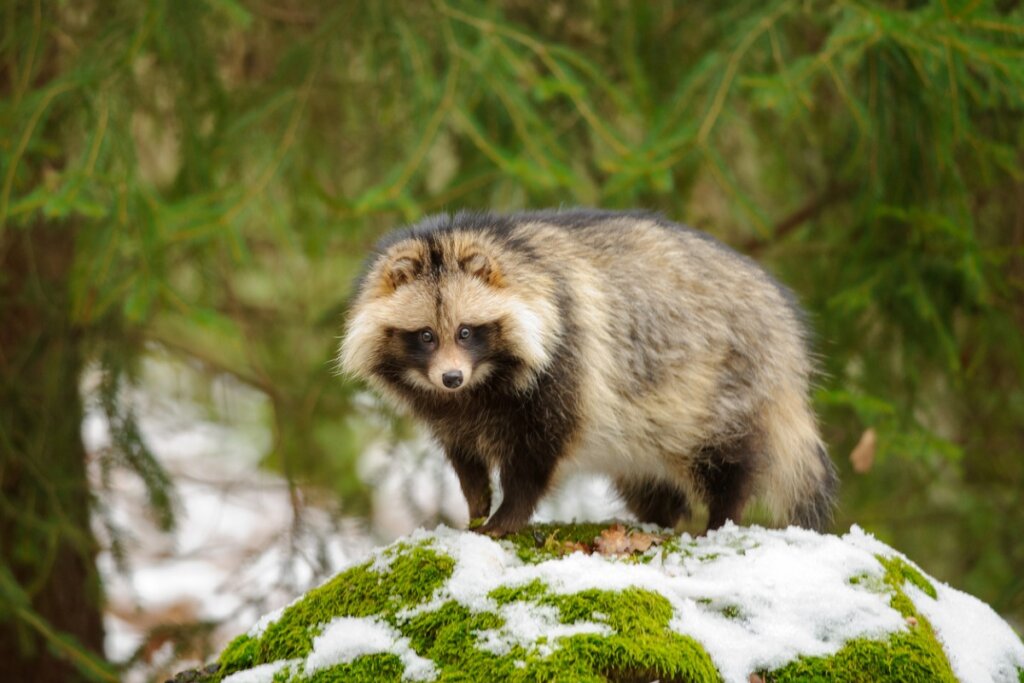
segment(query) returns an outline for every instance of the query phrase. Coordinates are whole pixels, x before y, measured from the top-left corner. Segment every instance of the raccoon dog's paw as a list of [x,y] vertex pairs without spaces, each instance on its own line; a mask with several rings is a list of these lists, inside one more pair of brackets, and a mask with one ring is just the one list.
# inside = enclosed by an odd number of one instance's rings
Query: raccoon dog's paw
[[521,530],[504,524],[496,523],[492,520],[481,526],[470,529],[474,532],[490,536],[493,538],[502,538],[510,534]]

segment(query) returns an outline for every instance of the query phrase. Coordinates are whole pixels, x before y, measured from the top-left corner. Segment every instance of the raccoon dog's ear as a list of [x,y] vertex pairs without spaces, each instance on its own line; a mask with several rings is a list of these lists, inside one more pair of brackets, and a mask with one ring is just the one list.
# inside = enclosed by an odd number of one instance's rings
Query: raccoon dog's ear
[[474,252],[460,259],[459,264],[462,270],[468,274],[481,280],[487,284],[497,287],[503,286],[504,280],[498,267],[494,260],[489,257],[485,254],[480,252]]
[[392,291],[412,281],[420,271],[421,264],[418,258],[410,256],[403,256],[394,260],[387,265],[384,274],[384,280]]

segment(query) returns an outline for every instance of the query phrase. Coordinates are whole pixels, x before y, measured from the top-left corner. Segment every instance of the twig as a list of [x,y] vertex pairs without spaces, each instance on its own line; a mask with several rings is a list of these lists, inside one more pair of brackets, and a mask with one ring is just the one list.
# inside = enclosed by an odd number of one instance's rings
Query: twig
[[254,3],[253,10],[258,14],[268,19],[284,23],[307,26],[315,25],[318,21],[318,17],[311,13],[305,12],[287,7],[282,7],[267,3],[261,2],[259,3]]
[[831,183],[823,192],[792,213],[776,223],[771,229],[766,237],[754,237],[739,245],[742,251],[749,254],[758,253],[771,244],[784,238],[806,222],[816,217],[828,207],[849,197],[854,189],[852,185],[839,185]]

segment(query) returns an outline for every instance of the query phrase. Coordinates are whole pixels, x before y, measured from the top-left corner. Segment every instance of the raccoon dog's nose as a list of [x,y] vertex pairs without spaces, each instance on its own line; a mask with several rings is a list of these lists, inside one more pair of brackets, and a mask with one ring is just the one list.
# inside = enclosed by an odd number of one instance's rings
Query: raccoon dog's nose
[[443,373],[442,378],[442,382],[447,388],[454,389],[459,387],[463,381],[463,373],[459,370],[454,370]]

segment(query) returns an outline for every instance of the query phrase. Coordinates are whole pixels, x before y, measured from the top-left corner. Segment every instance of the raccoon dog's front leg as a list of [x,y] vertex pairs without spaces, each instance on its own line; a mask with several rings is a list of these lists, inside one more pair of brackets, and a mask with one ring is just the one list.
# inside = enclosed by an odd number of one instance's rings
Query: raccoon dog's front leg
[[522,462],[517,466],[507,463],[502,467],[500,475],[503,499],[498,508],[485,525],[476,531],[496,537],[501,537],[518,531],[529,522],[538,502],[548,488],[554,469],[554,460],[543,462],[531,462],[529,467],[524,467]]
[[535,390],[500,406],[502,427],[492,435],[495,456],[492,461],[499,467],[503,501],[490,519],[478,531],[497,537],[518,531],[529,522],[539,500],[547,492],[558,464],[568,457],[573,443],[577,440],[580,415],[575,396],[579,386],[572,374],[576,364],[571,358],[553,364],[552,371],[539,377]]
[[524,424],[509,455],[499,463],[502,492],[502,502],[486,524],[477,531],[499,537],[518,531],[529,522],[538,502],[550,485],[557,464],[563,456],[568,442],[564,434],[559,438],[540,428]]
[[466,450],[455,447],[447,447],[446,453],[459,479],[460,484],[468,505],[471,524],[475,520],[484,519],[489,516],[491,508],[491,494],[490,477],[488,467],[482,460]]

